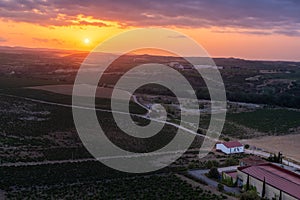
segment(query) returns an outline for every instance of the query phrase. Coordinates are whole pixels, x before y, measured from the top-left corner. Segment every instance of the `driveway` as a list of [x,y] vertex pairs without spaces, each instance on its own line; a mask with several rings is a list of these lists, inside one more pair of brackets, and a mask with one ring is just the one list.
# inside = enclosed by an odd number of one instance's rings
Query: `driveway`
[[6,195],[5,197],[5,192],[4,191],[0,189],[0,199],[5,199]]
[[[203,181],[209,185],[210,186],[217,188],[219,182],[216,181],[211,179],[204,175],[210,171],[207,169],[204,170],[192,170],[188,171],[188,175],[189,174],[194,177]],[[240,194],[240,189],[235,187],[229,187],[225,185],[224,186],[224,191],[231,193]]]

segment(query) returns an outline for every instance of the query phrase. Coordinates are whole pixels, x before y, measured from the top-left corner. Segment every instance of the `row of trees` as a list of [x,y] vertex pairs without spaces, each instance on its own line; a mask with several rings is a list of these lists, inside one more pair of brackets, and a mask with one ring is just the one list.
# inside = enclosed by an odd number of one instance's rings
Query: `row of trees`
[[282,164],[283,158],[283,154],[280,152],[279,151],[278,155],[274,154],[270,155],[268,159],[267,160],[271,162]]
[[[266,180],[264,176],[262,189],[261,193],[261,197],[260,198],[257,192],[256,188],[251,185],[250,184],[250,178],[248,174],[247,178],[247,181],[245,186],[244,187],[246,191],[246,192],[241,195],[241,200],[254,200],[267,199],[266,196]],[[280,189],[280,193],[278,199],[281,200],[282,200],[282,192]],[[276,197],[275,199],[277,199]]]

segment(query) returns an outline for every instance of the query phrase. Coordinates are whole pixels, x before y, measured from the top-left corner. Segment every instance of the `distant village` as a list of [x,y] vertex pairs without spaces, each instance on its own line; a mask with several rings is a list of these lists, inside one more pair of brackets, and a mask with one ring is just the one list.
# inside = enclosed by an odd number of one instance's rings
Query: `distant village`
[[178,62],[170,62],[168,65],[173,68],[185,70],[199,69],[212,68],[219,69],[223,69],[223,67],[221,66],[205,65],[196,65],[186,64],[182,64]]

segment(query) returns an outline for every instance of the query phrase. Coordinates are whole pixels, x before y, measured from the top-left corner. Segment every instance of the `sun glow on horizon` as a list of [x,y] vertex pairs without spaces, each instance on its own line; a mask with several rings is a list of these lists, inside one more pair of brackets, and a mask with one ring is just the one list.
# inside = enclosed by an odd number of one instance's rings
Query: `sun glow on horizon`
[[[48,26],[25,22],[6,21],[0,18],[0,27],[10,27],[4,30],[0,35],[0,46],[19,46],[33,48],[45,48],[62,49],[90,51],[104,41],[120,33],[134,29],[139,27],[133,27],[119,26],[123,22],[111,21],[101,21],[101,23],[105,23],[106,25],[95,24],[95,21],[90,21],[89,17],[78,19],[78,23],[73,22],[69,25],[50,25]],[[206,49],[209,54],[213,57],[235,57],[247,59],[280,60],[292,60],[299,61],[299,50],[300,40],[296,40],[296,36],[292,37],[290,36],[277,34],[259,35],[242,33],[237,30],[230,30],[229,33],[217,31],[225,28],[220,27],[208,28],[194,28],[188,29],[180,27],[173,27],[174,30],[183,33],[192,38]],[[174,40],[182,40],[182,38],[170,37]],[[116,49],[120,47],[125,44],[116,44]],[[148,52],[143,53],[148,54]]]
[[90,42],[91,42],[89,38],[85,38],[83,42],[85,42],[83,43],[87,45],[90,44]]

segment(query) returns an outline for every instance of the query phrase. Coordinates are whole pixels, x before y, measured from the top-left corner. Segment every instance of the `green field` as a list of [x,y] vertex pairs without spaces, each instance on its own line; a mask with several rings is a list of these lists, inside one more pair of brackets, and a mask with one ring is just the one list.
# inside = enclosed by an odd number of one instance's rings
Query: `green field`
[[251,112],[236,113],[227,115],[227,120],[232,121],[236,123],[256,130],[262,132],[277,134],[288,134],[290,128],[295,128],[300,126],[300,112],[292,110],[284,109],[269,109],[261,109]]
[[[19,88],[24,87],[28,87],[46,85],[50,85],[63,84],[58,81],[57,80],[32,78],[24,77],[2,77],[4,76],[0,77],[0,89]],[[67,83],[62,83],[65,84]]]
[[[77,133],[73,120],[72,111],[71,107],[67,107],[55,105],[50,105],[21,98],[2,95],[0,95],[0,129],[2,130],[0,133],[0,163],[15,162],[22,162],[52,160],[58,160],[84,158],[91,158],[90,154],[84,148]],[[160,133],[150,138],[135,138],[126,134],[119,129],[114,120],[111,113],[107,112],[98,111],[97,114],[99,122],[107,137],[117,145],[125,149],[136,152],[150,152],[160,148],[170,142],[174,136],[177,129],[169,125],[165,126]],[[19,89],[9,91],[15,95],[32,97],[36,99],[41,99],[53,102],[58,101],[66,101],[69,99],[64,99],[65,95],[53,94],[46,92],[41,95],[40,91],[32,94],[33,90],[23,90]],[[132,117],[135,122],[141,124],[145,123],[149,121],[139,117]],[[36,98],[34,94],[40,94]]]
[[[9,89],[4,89],[0,91],[0,93],[16,96],[16,98],[19,97],[24,98],[22,97],[38,100],[50,102],[63,104],[72,105],[72,97],[73,96],[69,95],[60,94],[52,92],[40,90],[25,88],[14,88]],[[111,103],[110,99],[102,98],[95,98],[95,104],[96,108],[110,110],[110,107]],[[129,105],[130,105],[130,112],[133,113],[139,114],[143,114],[147,112],[145,108],[143,108],[134,102],[131,101]],[[85,101],[86,97],[81,97],[82,105],[83,106],[93,106],[91,105],[85,105]],[[117,103],[121,104],[125,104],[127,102],[123,100],[116,100]]]
[[200,187],[194,188],[174,175],[150,175],[152,176],[113,179],[102,181],[83,183],[77,183],[69,185],[58,185],[51,187],[27,188],[22,190],[9,192],[7,196],[10,199],[20,199],[26,196],[29,199],[125,199],[131,200],[132,199],[175,199],[188,200],[199,199],[208,200],[219,200],[224,199],[224,196],[217,195],[202,189]]
[[21,199],[25,197],[28,199],[159,199],[201,199],[214,200],[223,199],[225,196],[219,196],[198,187],[194,188],[174,175],[166,168],[154,173],[143,174],[139,175],[125,173],[114,170],[96,161],[86,161],[88,162],[75,163],[53,164],[30,166],[8,167],[0,167],[0,189],[6,190],[8,199]]
[[228,137],[241,138],[248,138],[250,137],[251,139],[251,135],[247,134],[244,130],[236,125],[231,123],[227,120],[227,122],[226,120],[222,131],[222,135],[224,138],[230,136]]

